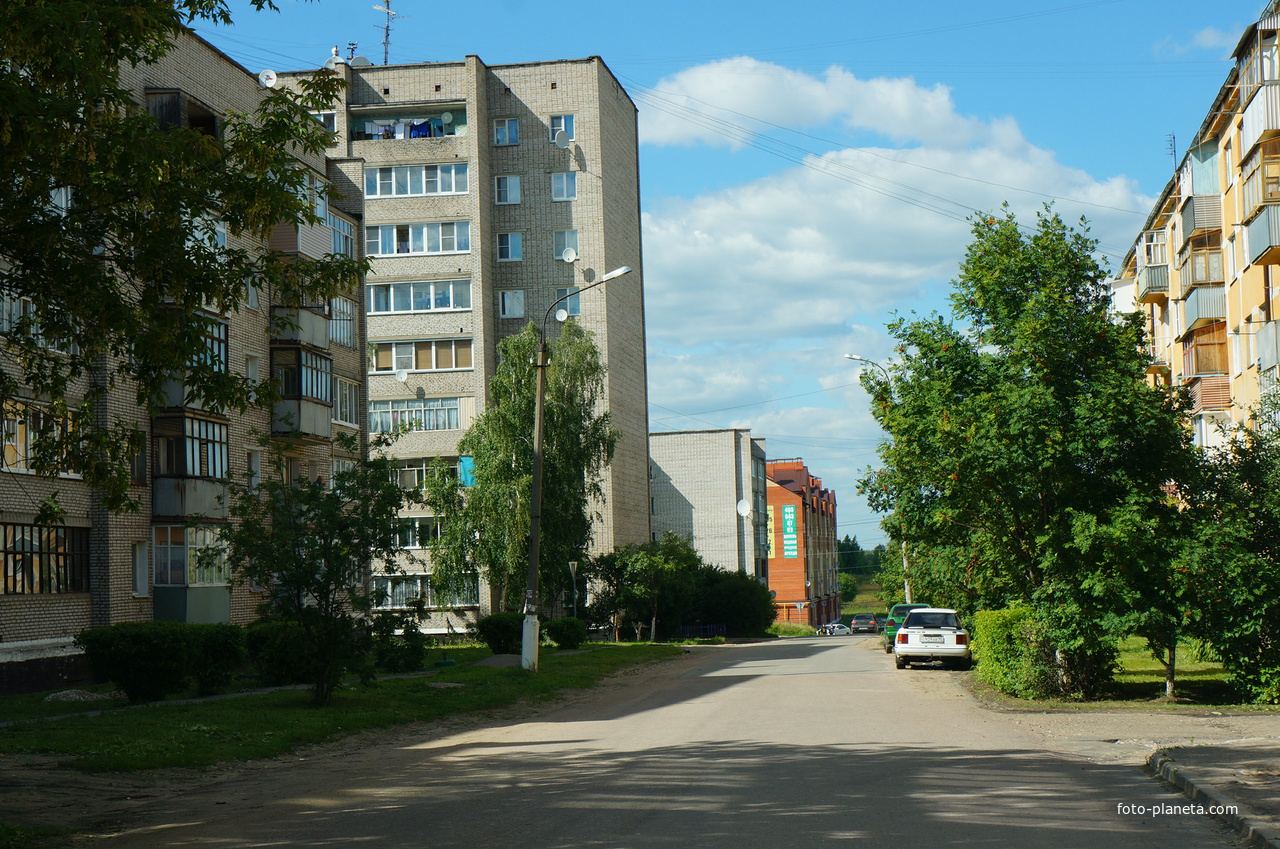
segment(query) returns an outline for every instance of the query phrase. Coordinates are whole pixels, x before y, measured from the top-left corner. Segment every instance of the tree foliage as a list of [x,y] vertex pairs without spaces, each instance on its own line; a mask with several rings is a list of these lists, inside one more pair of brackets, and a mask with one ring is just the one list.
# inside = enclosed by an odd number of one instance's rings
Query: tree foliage
[[[474,486],[465,487],[446,473],[429,476],[426,501],[441,522],[441,534],[432,544],[433,580],[447,587],[478,571],[512,610],[521,607],[528,559],[537,355],[540,335],[532,322],[520,333],[499,342],[499,365],[489,386],[490,404],[459,442],[459,452],[474,458]],[[597,512],[592,505],[603,499],[602,474],[612,458],[618,435],[607,412],[601,412],[604,370],[590,332],[569,321],[549,346],[550,360],[545,378],[544,439],[539,582],[543,598],[554,598],[572,586],[567,563],[585,561]]]
[[1056,651],[1062,691],[1093,696],[1108,679],[1115,636],[1132,626],[1135,606],[1167,574],[1169,530],[1178,510],[1164,486],[1190,468],[1194,458],[1178,398],[1147,384],[1141,318],[1112,315],[1109,288],[1085,225],[1074,231],[1049,210],[1039,215],[1036,229],[1027,233],[1007,210],[1003,216],[979,215],[952,295],[953,321],[937,316],[897,320],[889,326],[901,356],[889,375],[863,374],[877,420],[892,439],[881,449],[882,469],[868,474],[861,484],[873,507],[888,514],[884,525],[907,554],[907,572],[914,594],[967,611],[1024,603],[1033,607]]
[[[0,185],[0,293],[15,311],[0,353],[0,405],[17,398],[41,400],[51,421],[71,420],[72,428],[45,428],[36,444],[31,469],[48,476],[71,465],[101,494],[108,509],[137,509],[130,492],[130,461],[145,445],[137,424],[97,414],[98,402],[112,392],[129,391],[139,408],[154,410],[163,380],[182,372],[189,397],[200,397],[209,408],[241,412],[268,399],[241,375],[225,370],[206,354],[206,334],[217,313],[238,310],[252,283],[277,305],[316,304],[359,283],[364,262],[333,256],[320,260],[284,256],[258,247],[277,223],[317,221],[305,191],[306,173],[296,157],[324,153],[330,136],[309,114],[326,108],[343,81],[322,71],[299,83],[299,90],[262,89],[260,104],[250,112],[224,115],[217,135],[176,126],[162,128],[122,82],[122,68],[154,65],[185,41],[192,21],[231,22],[224,0],[50,0],[0,4],[0,169],[7,175]],[[251,0],[256,8],[271,7],[269,0]]]
[[[284,483],[282,474],[283,456],[272,454],[278,473],[274,479],[230,484],[229,522],[220,533],[222,553],[237,579],[265,589],[261,615],[292,624],[301,631],[306,649],[302,653],[316,703],[326,704],[345,673],[362,672],[370,645],[362,636],[363,621],[376,601],[368,579],[372,562],[393,567],[407,555],[396,537],[403,524],[399,512],[418,503],[418,491],[399,488],[392,460],[384,453],[391,441],[385,435],[372,441],[373,454],[345,470],[335,472],[331,481],[305,479]],[[350,441],[346,448],[356,450],[354,437],[339,437]]]

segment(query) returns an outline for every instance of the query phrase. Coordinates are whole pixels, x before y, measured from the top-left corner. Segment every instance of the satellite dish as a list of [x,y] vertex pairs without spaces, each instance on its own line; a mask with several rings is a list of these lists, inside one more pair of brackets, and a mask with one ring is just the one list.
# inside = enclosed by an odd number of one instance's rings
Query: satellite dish
[[556,310],[555,317],[558,322],[562,322],[566,321],[569,316],[568,311],[563,307]]
[[363,67],[372,66],[372,62],[365,56],[355,56],[350,63],[354,67]]
[[741,517],[747,517],[751,511],[751,504],[746,499],[742,499],[737,502],[736,511]]
[[272,70],[264,70],[259,73],[258,78],[261,85],[267,88],[274,88],[277,83],[277,74]]
[[408,371],[403,369],[395,370],[394,376],[397,381],[402,383],[407,383]]
[[561,149],[565,149],[569,146],[570,138],[564,130],[558,130],[554,135],[553,140],[556,146]]
[[441,114],[441,121],[446,124],[452,123],[453,118],[452,113],[447,111]]
[[573,263],[578,257],[577,251],[571,247],[566,247],[560,256],[562,260],[567,263]]

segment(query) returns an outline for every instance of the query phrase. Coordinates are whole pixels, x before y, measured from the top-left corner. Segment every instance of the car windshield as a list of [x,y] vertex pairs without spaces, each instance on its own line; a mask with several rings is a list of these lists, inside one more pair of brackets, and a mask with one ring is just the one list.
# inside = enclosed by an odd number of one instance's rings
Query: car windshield
[[911,612],[904,623],[905,628],[945,628],[958,629],[960,625],[956,614],[949,612]]

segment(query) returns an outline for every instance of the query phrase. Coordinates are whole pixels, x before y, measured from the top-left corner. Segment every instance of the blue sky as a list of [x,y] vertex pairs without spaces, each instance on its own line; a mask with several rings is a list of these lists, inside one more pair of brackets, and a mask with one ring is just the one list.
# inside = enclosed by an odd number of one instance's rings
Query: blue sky
[[[761,2],[534,3],[523,0],[479,0],[458,6],[395,0],[390,62],[456,61],[471,53],[492,64],[601,55],[635,100],[640,111],[651,430],[746,427],[767,439],[770,457],[803,457],[839,498],[839,528],[869,547],[884,537],[854,485],[880,440],[846,352],[884,361],[892,350],[884,328],[891,315],[944,310],[947,287],[968,240],[967,213],[1008,203],[1026,220],[1050,198],[1067,220],[1088,216],[1105,257],[1116,266],[1174,168],[1168,136],[1182,156],[1230,68],[1230,51],[1262,10],[1263,0],[1121,0],[957,3]],[[257,13],[234,0],[235,26],[196,30],[252,71],[318,68],[336,44],[382,63],[384,16],[371,0],[280,1],[281,13]]]

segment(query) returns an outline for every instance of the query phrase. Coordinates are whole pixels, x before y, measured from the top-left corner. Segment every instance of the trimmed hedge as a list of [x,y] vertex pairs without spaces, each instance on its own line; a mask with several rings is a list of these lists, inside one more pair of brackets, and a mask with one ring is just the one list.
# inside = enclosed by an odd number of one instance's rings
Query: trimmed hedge
[[220,623],[186,625],[191,634],[192,670],[199,695],[209,695],[224,689],[230,684],[246,659],[246,638],[244,629],[236,625]]
[[978,663],[977,670],[979,677],[1001,692],[1023,698],[1044,698],[1054,693],[1057,676],[1050,651],[1046,647],[1040,633],[1040,628],[1030,608],[1016,607],[1007,609],[978,611],[972,618],[972,653]]
[[193,678],[199,695],[208,695],[226,687],[245,660],[245,636],[243,628],[228,624],[197,624],[155,620],[140,622],[128,622],[82,631],[74,642],[82,649],[95,678],[111,682],[124,691],[131,703],[157,701],[186,689]]
[[270,686],[311,683],[314,666],[313,651],[300,626],[295,623],[276,620],[265,619],[249,624],[246,629],[246,642],[247,650],[263,684]]
[[545,631],[551,640],[562,650],[573,650],[578,648],[587,641],[588,633],[587,625],[583,620],[573,617],[566,617],[549,622],[545,627]]
[[477,637],[485,643],[494,654],[520,654],[522,648],[524,615],[514,612],[501,612],[482,618],[477,625]]

